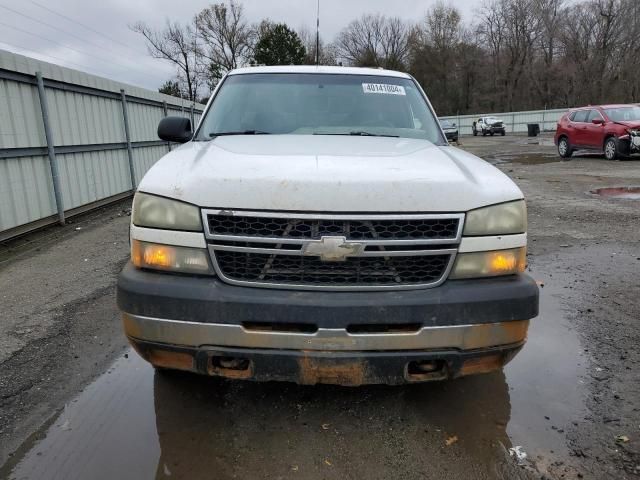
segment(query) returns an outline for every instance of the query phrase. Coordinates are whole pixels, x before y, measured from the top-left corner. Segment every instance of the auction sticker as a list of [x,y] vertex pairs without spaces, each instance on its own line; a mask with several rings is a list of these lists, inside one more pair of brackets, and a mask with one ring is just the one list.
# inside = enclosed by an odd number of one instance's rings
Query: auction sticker
[[362,85],[364,93],[384,94],[397,95],[406,95],[405,88],[399,85],[367,83],[363,83]]

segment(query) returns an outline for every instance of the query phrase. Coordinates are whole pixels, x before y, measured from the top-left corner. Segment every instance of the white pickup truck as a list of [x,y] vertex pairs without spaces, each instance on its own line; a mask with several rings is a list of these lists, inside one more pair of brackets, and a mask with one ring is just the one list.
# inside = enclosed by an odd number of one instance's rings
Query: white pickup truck
[[452,378],[500,369],[525,343],[529,320],[538,314],[538,285],[525,274],[527,214],[522,192],[506,175],[479,158],[449,145],[423,90],[410,75],[393,71],[336,67],[254,67],[232,71],[220,82],[195,130],[186,118],[166,117],[157,128],[160,139],[182,143],[153,166],[144,177],[134,197],[131,230],[131,259],[118,278],[118,300],[127,337],[140,354],[157,368],[169,368],[231,378],[353,385],[376,383],[395,384]]
[[504,122],[499,118],[493,116],[489,116],[485,117],[481,117],[476,121],[473,122],[472,127],[472,132],[475,137],[479,132],[482,136],[486,136],[488,134],[492,136],[495,134],[499,134],[503,136],[506,134],[506,126]]

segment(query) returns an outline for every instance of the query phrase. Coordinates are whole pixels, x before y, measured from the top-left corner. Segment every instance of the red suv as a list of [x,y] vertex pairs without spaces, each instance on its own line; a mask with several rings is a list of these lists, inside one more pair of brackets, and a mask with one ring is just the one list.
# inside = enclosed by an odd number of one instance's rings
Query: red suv
[[640,106],[632,105],[606,105],[604,106],[592,106],[569,110],[558,122],[554,141],[558,148],[559,155],[564,158],[570,157],[575,150],[582,149],[593,150],[603,152],[608,160],[612,160],[625,158],[634,153],[640,153]]

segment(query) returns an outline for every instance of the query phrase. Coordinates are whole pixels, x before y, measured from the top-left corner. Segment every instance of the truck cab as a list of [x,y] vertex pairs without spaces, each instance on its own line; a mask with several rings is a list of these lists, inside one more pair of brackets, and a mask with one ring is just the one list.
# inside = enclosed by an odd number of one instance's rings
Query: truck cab
[[160,370],[168,368],[236,379],[293,381],[302,384],[330,383],[343,385],[396,384],[447,379],[501,369],[525,344],[529,321],[538,314],[538,286],[526,273],[527,215],[522,191],[507,176],[483,160],[450,145],[422,88],[411,76],[398,72],[357,67],[245,67],[229,73],[219,84],[195,130],[188,119],[167,117],[157,127],[160,139],[182,143],[157,162],[143,178],[134,197],[131,226],[131,259],[118,278],[118,303],[127,337],[140,355]]

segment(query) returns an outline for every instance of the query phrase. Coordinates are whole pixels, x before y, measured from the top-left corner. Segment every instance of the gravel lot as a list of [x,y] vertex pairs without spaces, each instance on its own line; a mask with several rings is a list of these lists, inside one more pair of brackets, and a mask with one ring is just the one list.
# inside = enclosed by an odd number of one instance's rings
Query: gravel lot
[[[506,137],[461,137],[461,147],[494,163],[518,183],[529,201],[529,272],[541,285],[541,315],[533,321],[527,346],[503,372],[447,382],[399,387],[302,387],[290,384],[260,384],[226,381],[178,374],[158,375],[126,346],[115,304],[115,277],[128,258],[127,202],[92,213],[63,228],[53,227],[0,247],[0,465],[0,478],[201,478],[215,474],[215,478],[417,478],[487,479],[550,478],[632,479],[640,477],[640,281],[640,200],[596,196],[589,192],[602,187],[640,186],[640,162],[608,162],[596,155],[579,155],[561,163],[549,138]],[[519,467],[506,451],[517,446],[528,455]]]

